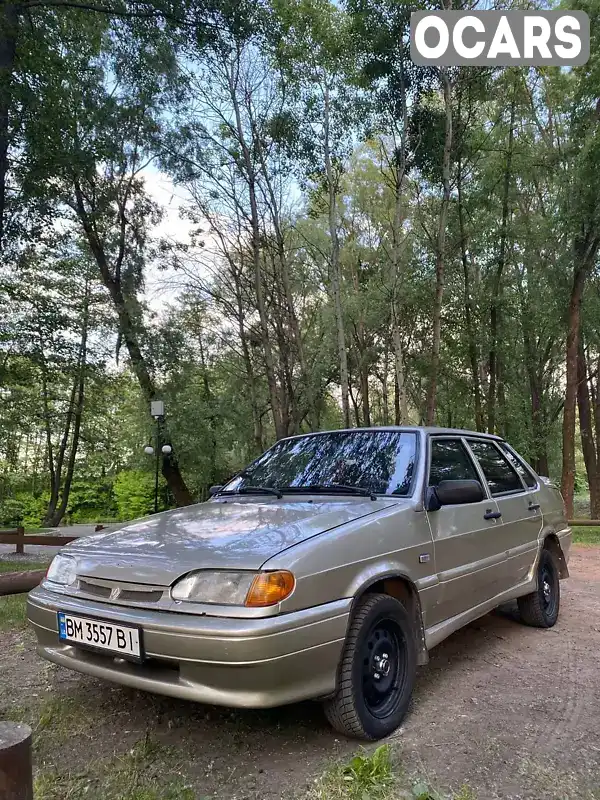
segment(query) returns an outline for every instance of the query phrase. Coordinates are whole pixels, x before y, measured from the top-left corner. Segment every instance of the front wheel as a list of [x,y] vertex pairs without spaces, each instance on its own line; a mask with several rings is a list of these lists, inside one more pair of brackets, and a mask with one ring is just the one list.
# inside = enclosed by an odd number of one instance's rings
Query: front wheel
[[376,740],[387,736],[400,725],[408,707],[412,693],[416,670],[416,654],[415,641],[409,616],[401,603],[388,595],[372,594],[366,596],[359,602],[350,625],[344,648],[335,696],[324,704],[325,713],[331,725],[345,736],[368,740]]
[[547,548],[541,551],[537,572],[537,587],[535,591],[525,596],[518,598],[518,606],[522,621],[526,624],[535,627],[548,628],[554,626],[558,618],[560,606],[560,589],[559,570],[555,557]]

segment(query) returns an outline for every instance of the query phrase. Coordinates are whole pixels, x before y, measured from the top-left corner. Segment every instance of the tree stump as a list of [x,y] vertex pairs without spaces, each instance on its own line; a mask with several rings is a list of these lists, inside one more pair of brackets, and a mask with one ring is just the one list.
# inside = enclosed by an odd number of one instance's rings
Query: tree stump
[[20,723],[0,721],[0,800],[33,800],[32,769],[32,732],[29,726]]

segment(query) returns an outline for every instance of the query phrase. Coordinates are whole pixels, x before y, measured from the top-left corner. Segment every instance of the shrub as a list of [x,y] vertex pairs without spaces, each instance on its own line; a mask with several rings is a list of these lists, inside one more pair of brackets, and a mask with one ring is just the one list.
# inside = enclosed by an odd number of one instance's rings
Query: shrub
[[116,502],[118,519],[122,521],[132,520],[152,513],[154,508],[154,478],[152,474],[139,470],[126,470],[121,472],[116,476],[113,486],[113,491]]

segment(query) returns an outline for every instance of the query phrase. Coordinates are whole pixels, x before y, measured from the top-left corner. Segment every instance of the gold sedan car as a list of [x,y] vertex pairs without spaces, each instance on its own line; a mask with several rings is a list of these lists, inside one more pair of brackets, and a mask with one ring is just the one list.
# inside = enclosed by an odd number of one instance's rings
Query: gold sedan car
[[386,427],[315,433],[282,439],[223,487],[214,487],[209,502],[153,515],[117,530],[82,538],[57,554],[43,583],[28,596],[28,615],[37,635],[39,655],[62,666],[128,686],[205,703],[244,707],[275,706],[312,698],[322,700],[331,725],[346,735],[371,740],[386,736],[400,724],[409,706],[417,665],[427,663],[429,650],[457,629],[516,597],[524,623],[547,628],[555,624],[559,611],[559,579],[566,577],[571,533],[564,516],[562,496],[547,478],[541,478],[502,438],[473,432],[436,428]]

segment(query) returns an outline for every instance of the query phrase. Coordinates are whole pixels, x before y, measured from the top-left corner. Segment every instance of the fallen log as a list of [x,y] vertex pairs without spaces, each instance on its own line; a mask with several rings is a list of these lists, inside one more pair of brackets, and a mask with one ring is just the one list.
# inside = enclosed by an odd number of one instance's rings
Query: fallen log
[[568,521],[568,524],[572,526],[596,527],[600,527],[600,520],[582,519],[574,519]]
[[30,571],[0,574],[0,596],[25,593],[36,587],[42,580],[46,574],[46,570],[28,570]]

